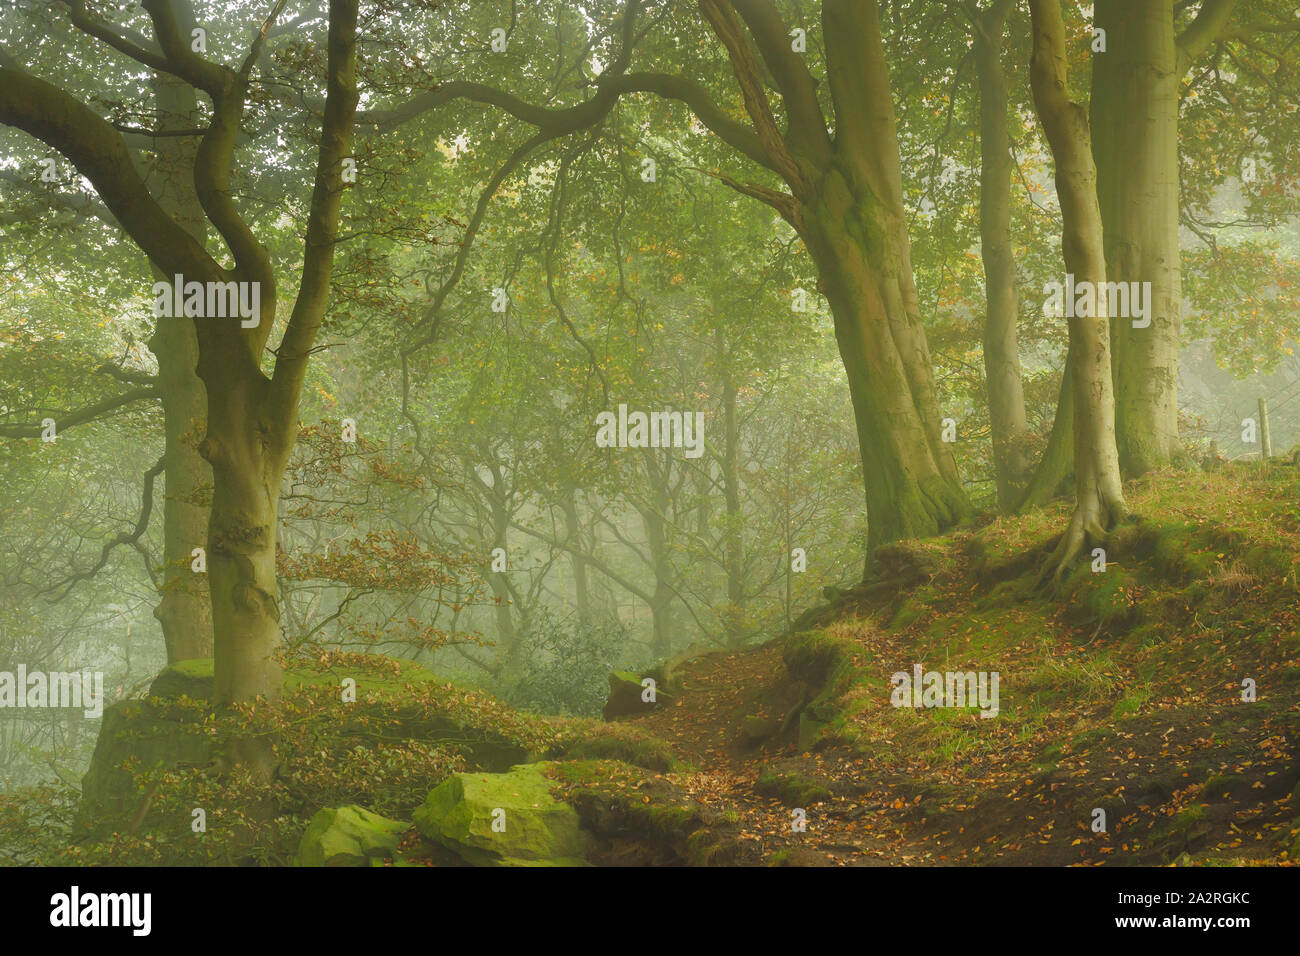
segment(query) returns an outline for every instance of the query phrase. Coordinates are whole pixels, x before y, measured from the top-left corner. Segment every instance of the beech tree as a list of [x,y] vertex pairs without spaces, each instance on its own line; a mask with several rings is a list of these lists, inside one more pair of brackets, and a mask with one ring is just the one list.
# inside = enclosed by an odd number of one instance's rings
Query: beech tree
[[457,98],[490,105],[537,129],[535,141],[543,142],[596,124],[623,94],[648,93],[685,104],[731,155],[757,173],[756,179],[716,170],[715,176],[737,191],[771,206],[799,234],[818,270],[820,287],[833,313],[839,350],[847,375],[862,456],[870,547],[901,538],[931,535],[954,524],[971,511],[950,446],[941,440],[942,417],[912,271],[897,130],[876,0],[828,0],[820,6],[825,85],[813,73],[809,53],[771,0],[700,0],[699,11],[735,79],[727,98],[738,98],[744,121],[703,82],[677,69],[671,72],[631,70],[629,43],[641,3],[631,0],[624,11],[624,47],[619,59],[594,79],[595,94],[575,106],[549,109],[533,105],[504,90],[465,80],[448,81],[391,109],[367,111],[366,120],[389,128]]
[[[213,469],[214,489],[206,543],[214,629],[215,701],[218,705],[280,696],[280,668],[274,656],[281,639],[275,570],[276,524],[280,482],[297,434],[297,410],[304,374],[328,300],[343,185],[343,160],[348,156],[357,101],[356,70],[357,0],[330,0],[324,110],[319,120],[320,141],[298,291],[269,375],[262,368],[262,356],[276,323],[277,285],[270,257],[232,199],[230,179],[254,65],[283,4],[276,5],[237,68],[201,56],[169,0],[144,0],[154,35],[145,45],[84,13],[79,3],[77,27],[157,74],[172,76],[210,99],[211,111],[192,159],[195,194],[208,223],[222,238],[233,266],[228,269],[152,195],[136,170],[122,133],[76,96],[14,66],[0,66],[0,122],[26,131],[66,156],[91,183],[119,223],[164,276],[182,276],[184,282],[255,283],[261,300],[257,324],[245,327],[238,319],[196,318],[197,372],[207,391],[206,434],[198,449]],[[271,768],[268,742],[249,740],[232,747],[231,759],[265,772]]]
[[[1063,219],[1062,251],[1067,272],[1075,274],[1076,283],[1091,282],[1095,289],[1105,289],[1106,277],[1102,219],[1097,194],[1097,176],[1087,112],[1071,98],[1068,82],[1068,58],[1059,0],[1030,0],[1033,34],[1031,81],[1035,104],[1056,163],[1055,181]],[[1094,315],[1077,315],[1072,308],[1069,320],[1069,384],[1072,391],[1076,509],[1043,574],[1059,577],[1083,546],[1101,543],[1115,523],[1126,515],[1115,435],[1115,405],[1111,375],[1107,296],[1098,293]]]
[[1091,104],[1094,155],[1097,167],[1108,277],[1113,281],[1151,283],[1149,327],[1138,328],[1126,317],[1110,318],[1116,400],[1116,438],[1124,474],[1134,476],[1169,463],[1179,451],[1178,404],[1178,358],[1181,345],[1182,292],[1180,242],[1179,127],[1180,91],[1189,69],[1226,29],[1237,0],[1204,0],[1193,22],[1179,33],[1174,0],[1096,0],[1095,28],[1105,31],[1105,52],[1093,55]]

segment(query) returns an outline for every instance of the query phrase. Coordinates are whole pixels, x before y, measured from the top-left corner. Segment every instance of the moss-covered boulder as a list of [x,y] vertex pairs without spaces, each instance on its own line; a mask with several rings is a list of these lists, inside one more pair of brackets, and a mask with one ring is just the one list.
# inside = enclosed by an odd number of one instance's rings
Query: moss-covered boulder
[[489,866],[584,866],[583,841],[576,810],[551,795],[553,783],[544,773],[547,763],[519,765],[505,774],[457,773],[429,793],[425,803],[415,811],[414,822],[422,834],[473,864]]
[[631,723],[603,722],[578,718],[568,721],[557,743],[547,752],[546,757],[552,760],[615,760],[646,769],[664,772],[678,772],[686,769],[686,765],[680,760],[668,742],[642,729],[642,725]]
[[744,718],[741,724],[740,733],[743,742],[751,746],[756,746],[768,740],[777,734],[782,725],[782,721],[778,718],[749,715]]
[[[99,735],[87,773],[83,776],[80,821],[84,827],[101,821],[107,825],[131,818],[145,801],[145,794],[138,792],[130,765],[137,772],[186,764],[204,764],[211,758],[211,745],[207,738],[196,731],[191,713],[183,709],[153,707],[147,700],[120,701],[105,709]],[[213,682],[213,660],[206,659],[180,662],[163,669],[151,684],[149,696],[177,700],[183,697],[205,701],[210,695]]]
[[[541,720],[513,711],[483,695],[470,694],[411,662],[372,655],[362,664],[321,668],[306,664],[284,671],[283,686],[286,701],[297,695],[339,695],[339,708],[330,729],[344,738],[353,733],[359,741],[373,741],[380,720],[384,739],[448,746],[464,756],[466,765],[477,769],[500,770],[538,758],[549,739]],[[213,759],[213,739],[202,732],[202,723],[213,688],[213,661],[205,659],[179,662],[162,670],[152,683],[148,699],[119,702],[105,709],[97,744],[83,781],[79,823],[84,830],[100,834],[131,827],[151,832],[162,824],[155,813],[135,819],[149,801],[148,791],[136,781],[141,772],[207,764]],[[349,677],[356,681],[356,703],[342,703],[342,680]],[[180,820],[177,825],[189,826],[189,820]]]
[[187,697],[197,700],[210,700],[214,685],[214,661],[210,658],[177,662],[164,668],[155,678],[151,684],[149,692],[150,696],[172,699]]
[[402,833],[410,828],[409,823],[388,819],[355,804],[336,808],[322,809],[313,816],[301,840],[295,862],[299,866],[367,866],[395,856]]
[[559,795],[578,812],[584,832],[592,838],[586,849],[588,859],[599,865],[622,866],[724,865],[741,862],[746,851],[737,817],[708,808],[671,778],[614,760],[558,761],[548,771],[559,786]]
[[648,689],[642,682],[644,678],[638,672],[624,671],[615,671],[609,675],[609,695],[603,711],[603,718],[608,721],[624,717],[640,715],[671,703],[673,695],[662,687],[657,679],[653,701],[647,699]]
[[[138,811],[146,806],[149,797],[136,784],[135,773],[187,764],[201,765],[211,760],[211,744],[207,737],[197,732],[197,722],[174,710],[154,707],[147,701],[129,700],[116,703],[104,709],[100,731],[88,770],[82,780],[82,796],[78,819],[79,825],[88,830],[111,830],[136,817]],[[136,825],[156,822],[141,817]]]

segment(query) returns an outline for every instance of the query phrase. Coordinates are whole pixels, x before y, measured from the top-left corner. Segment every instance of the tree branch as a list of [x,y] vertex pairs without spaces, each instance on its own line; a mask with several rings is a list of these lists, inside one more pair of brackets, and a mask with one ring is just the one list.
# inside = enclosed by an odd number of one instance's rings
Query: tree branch
[[151,195],[136,169],[122,135],[92,110],[66,92],[23,71],[0,67],[0,123],[24,130],[64,154],[93,185],[116,220],[165,275],[180,273],[207,280],[224,279],[224,272],[193,237],[171,219]]
[[[73,411],[54,413],[46,417],[53,418],[59,431],[98,420],[108,413],[136,402],[159,397],[159,392],[155,385],[132,390]],[[0,438],[24,438],[39,437],[43,431],[40,424],[9,423],[0,425]]]
[[357,89],[356,44],[358,0],[330,0],[327,67],[327,96],[298,295],[276,359],[271,386],[271,399],[281,452],[287,454],[296,437],[298,402],[310,354],[328,302],[343,189],[342,172],[343,159],[350,154],[355,112],[359,98]]
[[1199,58],[1225,31],[1234,9],[1236,0],[1205,0],[1195,18],[1177,39],[1179,74],[1184,74],[1193,62]]
[[62,594],[54,598],[52,603],[65,599],[78,581],[89,579],[95,575],[105,566],[112,551],[120,545],[127,544],[136,546],[148,527],[153,505],[153,488],[156,477],[163,472],[166,460],[164,456],[144,474],[144,483],[141,512],[132,532],[120,534],[104,545],[97,563],[90,570],[76,573],[56,584],[38,593],[44,594],[67,585]]
[[734,0],[736,8],[749,30],[783,98],[790,139],[821,160],[828,158],[831,150],[831,141],[816,92],[816,83],[808,69],[804,58],[794,52],[786,25],[771,0]]

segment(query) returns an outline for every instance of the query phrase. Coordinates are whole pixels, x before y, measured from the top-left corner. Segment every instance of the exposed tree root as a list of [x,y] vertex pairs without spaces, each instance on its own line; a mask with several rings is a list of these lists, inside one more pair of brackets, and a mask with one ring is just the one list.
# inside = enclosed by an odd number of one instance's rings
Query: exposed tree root
[[1070,522],[1041,571],[1038,582],[1040,587],[1050,583],[1054,587],[1059,587],[1063,577],[1081,552],[1105,545],[1111,531],[1129,515],[1122,498],[1116,502],[1107,502],[1095,491],[1081,497]]

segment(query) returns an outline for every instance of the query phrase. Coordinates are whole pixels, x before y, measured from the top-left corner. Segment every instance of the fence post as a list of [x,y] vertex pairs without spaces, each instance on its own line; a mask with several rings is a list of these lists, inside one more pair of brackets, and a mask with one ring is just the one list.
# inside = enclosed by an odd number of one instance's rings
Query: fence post
[[1261,448],[1262,461],[1266,462],[1272,456],[1271,435],[1268,414],[1267,401],[1266,397],[1259,397],[1258,403],[1260,426]]

